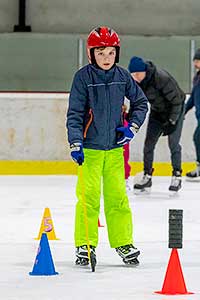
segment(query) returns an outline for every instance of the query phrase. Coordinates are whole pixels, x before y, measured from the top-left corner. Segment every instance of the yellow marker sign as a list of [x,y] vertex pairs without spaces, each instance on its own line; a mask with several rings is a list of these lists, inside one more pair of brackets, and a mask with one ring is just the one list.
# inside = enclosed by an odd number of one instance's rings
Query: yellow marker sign
[[55,233],[52,219],[51,215],[50,210],[49,208],[45,208],[45,209],[42,220],[38,237],[34,239],[39,240],[40,240],[42,235],[42,233],[46,233],[48,238],[48,240],[59,240],[59,238],[57,238]]

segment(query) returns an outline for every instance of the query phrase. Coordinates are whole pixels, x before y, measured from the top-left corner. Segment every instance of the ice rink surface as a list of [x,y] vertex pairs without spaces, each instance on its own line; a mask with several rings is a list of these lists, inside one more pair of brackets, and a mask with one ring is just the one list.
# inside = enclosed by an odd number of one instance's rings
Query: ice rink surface
[[[129,197],[134,219],[134,234],[135,246],[141,250],[140,265],[135,268],[125,266],[114,249],[110,248],[107,237],[106,226],[99,229],[99,244],[97,250],[98,263],[94,274],[89,268],[81,268],[74,265],[74,250],[73,235],[74,213],[76,200],[75,193],[76,176],[0,176],[0,197],[1,201],[0,218],[1,231],[0,248],[0,300],[64,300],[68,299],[79,300],[91,299],[98,300],[168,300],[172,299],[179,300],[200,300],[200,182],[193,183],[187,182],[183,179],[183,187],[177,196],[170,196],[168,190],[170,177],[154,177],[151,195],[134,195],[130,193]],[[196,293],[192,295],[182,295],[170,296],[154,294],[154,292],[162,289],[163,282],[171,251],[168,247],[168,209],[183,209],[183,249],[178,250],[187,290]],[[45,207],[50,209],[56,235],[61,240],[55,241],[49,241],[55,268],[59,275],[53,276],[30,276],[29,274],[32,270],[38,247],[39,241],[33,239],[38,236]],[[105,225],[102,202],[100,217],[100,222]]]

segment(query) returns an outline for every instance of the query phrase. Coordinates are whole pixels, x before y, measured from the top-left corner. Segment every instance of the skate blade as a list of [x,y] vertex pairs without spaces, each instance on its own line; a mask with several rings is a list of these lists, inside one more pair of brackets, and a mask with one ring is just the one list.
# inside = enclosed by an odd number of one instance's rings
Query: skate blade
[[151,188],[145,188],[141,189],[135,189],[133,190],[134,194],[139,195],[140,195],[143,194],[141,195],[147,194],[147,195],[151,193]]
[[124,262],[126,266],[135,267],[139,265],[139,260],[136,258],[135,258],[131,260],[127,260],[123,259],[123,263]]
[[95,268],[97,263],[96,257],[95,256],[91,254],[90,260],[92,272],[95,272]]

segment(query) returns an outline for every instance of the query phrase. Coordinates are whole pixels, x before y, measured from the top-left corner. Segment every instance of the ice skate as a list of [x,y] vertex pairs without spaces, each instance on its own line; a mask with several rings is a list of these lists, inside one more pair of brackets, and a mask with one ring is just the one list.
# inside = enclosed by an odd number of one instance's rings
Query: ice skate
[[170,187],[169,185],[169,190],[172,194],[176,194],[181,188],[182,179],[181,176],[181,171],[173,171],[171,182]]
[[147,194],[151,192],[152,180],[152,175],[150,175],[146,173],[144,173],[143,178],[142,176],[141,180],[134,184],[134,193],[137,194],[143,193],[147,193]]
[[123,246],[121,246],[116,248],[116,251],[118,254],[122,259],[125,264],[130,265],[137,265],[139,264],[138,257],[140,255],[140,251],[131,244]]
[[[82,245],[84,246],[77,247],[76,250],[76,258],[77,256],[75,263],[77,265],[79,265],[84,266],[89,265],[89,261],[87,245]],[[95,259],[95,266],[96,264],[96,258],[95,247],[91,246],[90,247],[90,254],[92,257],[94,261]]]
[[200,181],[200,163],[198,162],[197,161],[197,166],[195,170],[189,171],[191,172],[186,173],[186,179],[187,181],[191,181],[195,182],[196,181]]

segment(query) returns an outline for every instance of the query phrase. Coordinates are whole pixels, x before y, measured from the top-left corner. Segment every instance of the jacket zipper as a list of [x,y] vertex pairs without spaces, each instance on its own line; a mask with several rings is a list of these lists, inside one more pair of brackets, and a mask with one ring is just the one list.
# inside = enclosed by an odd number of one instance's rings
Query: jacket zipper
[[87,132],[93,120],[93,113],[91,108],[90,107],[88,114],[89,112],[90,117],[85,127],[84,131],[84,135],[83,135],[85,139],[87,135]]
[[108,127],[107,136],[107,148],[110,149],[110,129],[109,122],[111,115],[111,111],[109,97],[108,92],[109,90],[108,87],[107,83],[105,87],[106,95],[106,100],[108,104],[107,119],[107,129]]

